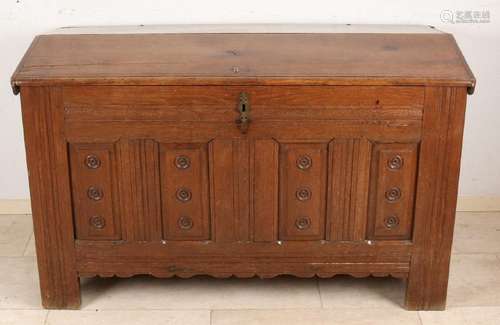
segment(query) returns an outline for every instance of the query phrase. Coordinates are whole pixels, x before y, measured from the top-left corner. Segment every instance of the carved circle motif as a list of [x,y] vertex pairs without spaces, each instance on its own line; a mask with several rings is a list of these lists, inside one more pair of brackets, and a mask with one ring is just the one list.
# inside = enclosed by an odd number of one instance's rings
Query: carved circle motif
[[396,170],[401,169],[403,165],[404,162],[402,157],[399,155],[395,155],[395,156],[388,160],[387,164],[389,169]]
[[182,155],[181,156],[177,156],[175,159],[175,166],[179,169],[186,169],[190,167],[191,163],[190,158],[186,156]]
[[191,229],[193,226],[193,221],[191,217],[185,216],[181,216],[178,220],[178,225],[180,229],[187,230]]
[[295,223],[296,227],[300,230],[304,230],[309,228],[311,224],[311,220],[310,218],[306,216],[302,216],[297,218]]
[[401,197],[401,192],[400,188],[396,187],[393,187],[385,192],[385,196],[388,201],[393,202],[399,200]]
[[102,199],[104,195],[103,191],[99,187],[91,186],[90,186],[87,191],[87,196],[91,199],[95,201],[98,201]]
[[179,201],[183,202],[187,202],[191,200],[192,196],[192,194],[190,190],[186,188],[179,188],[176,193],[176,197]]
[[312,195],[312,193],[310,189],[306,187],[302,187],[296,190],[296,197],[299,201],[303,201],[310,200]]
[[310,156],[307,155],[303,155],[299,157],[296,162],[297,167],[302,170],[306,170],[310,168],[312,165],[312,160]]
[[93,216],[89,219],[90,223],[94,228],[99,229],[103,229],[105,226],[105,220],[102,216],[96,215],[94,216]]
[[387,216],[389,217],[385,218],[384,223],[387,229],[392,229],[398,226],[399,224],[399,219],[398,217],[393,215],[394,216]]
[[86,156],[85,161],[86,166],[90,169],[96,169],[100,167],[101,165],[101,160],[95,155],[91,155],[93,154]]

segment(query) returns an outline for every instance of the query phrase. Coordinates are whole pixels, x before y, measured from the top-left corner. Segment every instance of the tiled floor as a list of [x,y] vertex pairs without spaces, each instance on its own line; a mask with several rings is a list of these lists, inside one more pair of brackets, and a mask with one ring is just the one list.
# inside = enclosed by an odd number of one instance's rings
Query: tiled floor
[[204,277],[197,277],[190,279],[158,279],[146,277],[137,277],[129,279],[86,279],[82,281],[82,309],[78,311],[46,311],[41,309],[30,216],[10,216],[0,215],[0,325],[66,325],[143,324],[148,325],[265,324],[280,325],[348,324],[461,325],[500,324],[500,213],[458,213],[449,287],[448,308],[445,312],[407,312],[401,307],[404,295],[404,281],[388,278],[355,279],[348,277],[338,277],[331,279],[298,279],[291,277],[281,277],[269,280],[249,279],[231,279],[221,280]]

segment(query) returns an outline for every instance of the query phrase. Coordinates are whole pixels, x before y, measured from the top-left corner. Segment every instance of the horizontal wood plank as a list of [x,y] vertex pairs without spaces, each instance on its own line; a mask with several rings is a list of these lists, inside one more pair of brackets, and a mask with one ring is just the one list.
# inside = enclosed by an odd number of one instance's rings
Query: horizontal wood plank
[[118,34],[96,35],[44,35],[36,38],[33,45],[13,77],[12,82],[15,87],[39,83],[78,84],[180,84],[184,83],[205,85],[220,77],[226,79],[217,81],[223,84],[238,82],[243,84],[276,81],[287,84],[292,79],[296,82],[304,83],[308,80],[314,83],[348,81],[350,85],[360,80],[374,84],[442,84],[472,87],[475,81],[452,36],[444,33],[386,34],[382,33],[282,34],[213,34]]
[[[353,138],[365,137],[375,141],[383,142],[392,141],[416,142],[420,139],[422,122],[413,120],[397,120],[395,121],[292,121],[287,122],[265,121],[251,123],[246,136],[261,138],[278,138],[284,141],[296,141],[306,139],[319,142],[331,140],[332,137]],[[234,122],[172,122],[150,121],[146,123],[137,121],[68,121],[65,125],[65,135],[70,142],[96,141],[96,142],[116,140],[120,138],[154,138],[166,142],[184,141],[184,142],[209,140],[216,137],[233,138],[244,138]],[[300,129],[300,139],[296,136]]]
[[86,87],[65,87],[64,95],[66,120],[85,121],[104,121],[129,120],[146,121],[150,120],[173,121],[234,121],[238,115],[236,104],[241,92],[247,94],[251,108],[251,117],[253,121],[268,120],[316,120],[335,119],[344,120],[363,119],[372,120],[376,119],[387,120],[407,119],[422,120],[424,94],[423,87],[404,87],[359,86],[355,87],[339,86],[320,87],[316,86],[278,86],[274,87],[252,86],[233,86],[229,87],[211,86],[150,86],[146,87],[128,86],[88,86]]
[[376,259],[390,256],[407,260],[413,250],[413,244],[409,241],[367,241],[337,242],[317,241],[303,242],[299,241],[251,242],[222,242],[206,241],[202,242],[194,241],[166,241],[132,242],[119,241],[107,242],[86,241],[78,240],[76,244],[78,258],[93,257],[109,258],[111,259],[126,256],[133,258],[148,258],[199,257],[224,257],[228,258],[243,257],[327,257],[346,256],[350,258],[358,258],[370,256]]
[[268,260],[255,262],[251,261],[228,261],[220,262],[211,260],[202,262],[184,261],[162,261],[157,260],[145,263],[125,260],[112,262],[99,260],[84,260],[78,262],[78,272],[80,276],[123,277],[130,277],[134,275],[143,274],[151,275],[162,278],[175,276],[187,278],[197,275],[208,275],[219,278],[227,278],[233,276],[240,278],[248,278],[256,276],[263,278],[270,278],[282,275],[292,275],[300,277],[315,277],[328,278],[342,274],[346,274],[356,277],[379,276],[390,276],[398,278],[407,278],[409,270],[409,262],[365,262],[353,263],[347,262],[343,263],[335,262],[309,262],[305,261],[297,262],[277,262]]

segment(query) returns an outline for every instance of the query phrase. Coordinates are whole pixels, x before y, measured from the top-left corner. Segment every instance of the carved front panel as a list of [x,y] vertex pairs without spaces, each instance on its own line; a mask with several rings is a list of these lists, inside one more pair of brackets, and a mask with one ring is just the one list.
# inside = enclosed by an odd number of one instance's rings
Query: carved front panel
[[74,214],[76,233],[78,239],[106,240],[119,239],[121,235],[120,232],[120,224],[118,218],[118,205],[116,201],[116,185],[115,154],[113,144],[71,144],[70,149],[73,198],[74,204]]
[[207,143],[196,144],[161,144],[160,151],[161,184],[163,231],[166,240],[202,240],[209,239],[209,198]]
[[[367,239],[411,239],[413,178],[416,166],[416,145],[421,139],[423,90],[418,87],[272,87],[214,87],[214,92],[199,93],[202,88],[151,87],[155,91],[147,101],[131,94],[136,88],[104,87],[85,88],[92,96],[83,98],[72,88],[66,89],[65,132],[69,142],[86,142],[89,138],[116,143],[117,189],[110,189],[120,208],[121,229],[112,235],[127,242],[168,241],[210,241],[219,243],[297,241],[363,241]],[[405,162],[403,168],[379,169],[379,159],[393,159],[383,156],[387,150],[397,150]],[[242,93],[247,94],[245,103],[246,127],[241,129]],[[109,96],[105,90],[113,90],[115,96]],[[92,194],[99,196],[99,189],[93,189]],[[397,166],[397,156],[390,164]],[[397,145],[394,141],[411,144]],[[93,224],[99,225],[100,220],[95,219]]]
[[324,239],[325,219],[325,204],[327,165],[327,144],[305,144],[281,144],[280,149],[280,224],[279,238],[285,240],[319,240]]
[[[253,140],[251,149],[244,158],[243,141],[215,139],[211,141],[188,143],[164,143],[153,140],[121,140],[116,144],[72,144],[70,148],[74,209],[77,238],[109,240],[124,239],[128,241],[173,240],[211,240],[223,242],[246,240],[245,233],[250,233],[250,241],[269,242],[280,240],[324,240],[335,241],[377,239],[411,239],[418,144],[375,143],[365,139],[334,139],[311,143],[260,139]],[[252,192],[250,196],[245,196],[245,163],[251,163]],[[251,206],[249,220],[245,212],[246,199]]]
[[370,194],[370,202],[368,232],[369,238],[378,239],[407,239],[411,238],[414,203],[418,144],[379,144],[375,145],[373,153],[372,174]]

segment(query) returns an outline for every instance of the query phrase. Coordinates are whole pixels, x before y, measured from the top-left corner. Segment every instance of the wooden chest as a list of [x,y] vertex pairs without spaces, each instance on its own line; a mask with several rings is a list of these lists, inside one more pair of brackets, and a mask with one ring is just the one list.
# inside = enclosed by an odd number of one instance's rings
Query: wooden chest
[[400,27],[324,26],[315,32],[265,33],[199,33],[193,28],[189,33],[141,27],[98,33],[84,29],[69,29],[36,38],[12,78],[13,90],[21,95],[36,244],[43,304],[47,308],[76,308],[80,305],[79,278],[84,276],[129,277],[140,273],[159,277],[207,275],[218,277],[273,277],[284,273],[302,277],[331,277],[340,273],[355,276],[393,276],[407,279],[406,307],[413,310],[443,309],[445,305],[457,191],[466,96],[473,91],[475,81],[452,36],[429,27]]

